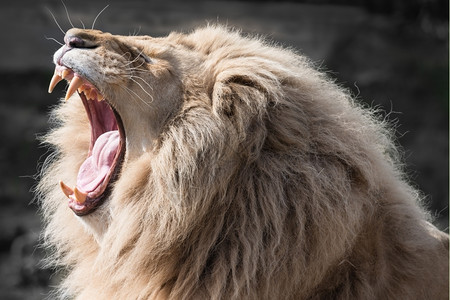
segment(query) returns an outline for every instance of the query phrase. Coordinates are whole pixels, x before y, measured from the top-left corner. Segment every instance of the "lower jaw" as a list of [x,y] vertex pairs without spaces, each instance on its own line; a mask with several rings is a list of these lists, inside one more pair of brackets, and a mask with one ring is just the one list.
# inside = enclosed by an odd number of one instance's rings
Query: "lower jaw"
[[100,197],[93,199],[87,197],[84,203],[82,204],[77,203],[77,201],[70,199],[69,202],[69,208],[71,208],[74,213],[78,216],[84,216],[94,212],[98,207],[102,205],[105,199],[106,196],[107,198],[109,193],[106,190]]
[[[108,176],[106,186],[102,187],[100,184],[100,191],[88,193],[84,202],[80,204],[74,197],[69,197],[69,208],[78,216],[85,216],[94,212],[109,198],[112,192],[114,182],[116,182],[119,176],[123,163],[125,156],[126,149],[125,144],[125,135],[122,121],[119,114],[117,113],[115,109],[111,107],[112,110],[119,125],[118,128],[120,136],[120,141],[118,151],[118,155],[115,160],[116,162],[112,169],[111,173]],[[86,99],[81,100],[86,102]]]

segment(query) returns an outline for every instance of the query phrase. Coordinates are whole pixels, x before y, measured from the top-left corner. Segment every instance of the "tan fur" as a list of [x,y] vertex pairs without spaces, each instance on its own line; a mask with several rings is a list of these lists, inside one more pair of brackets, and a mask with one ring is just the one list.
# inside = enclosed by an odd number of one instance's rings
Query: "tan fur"
[[[108,74],[99,84],[108,100],[116,107],[123,118],[128,140],[125,162],[111,196],[95,213],[79,218],[69,208],[57,184],[60,179],[74,184],[78,169],[88,151],[90,131],[82,104],[75,96],[55,109],[54,116],[60,124],[46,138],[46,142],[54,146],[57,154],[47,166],[39,186],[42,209],[46,222],[45,236],[47,245],[53,248],[52,262],[65,268],[68,273],[60,288],[59,297],[82,299],[448,299],[448,237],[428,223],[423,210],[419,207],[420,195],[405,180],[389,130],[368,110],[355,103],[349,94],[313,68],[306,58],[292,52],[220,27],[210,26],[187,35],[174,33],[165,38],[114,36],[96,31],[81,31],[102,46],[89,52],[99,66],[90,64],[92,69],[101,68]],[[130,59],[126,53],[136,48],[154,60],[151,65],[133,64],[133,69],[122,67],[117,61]],[[139,85],[125,74],[140,76]],[[125,93],[122,85],[135,91]]]

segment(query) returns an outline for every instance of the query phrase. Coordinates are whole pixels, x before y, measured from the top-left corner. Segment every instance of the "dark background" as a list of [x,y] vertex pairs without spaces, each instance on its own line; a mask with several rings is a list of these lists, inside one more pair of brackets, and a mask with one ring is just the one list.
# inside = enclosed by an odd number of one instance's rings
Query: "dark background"
[[[247,33],[261,34],[286,46],[293,47],[311,58],[341,84],[351,90],[354,95],[371,106],[381,108],[388,119],[397,125],[398,142],[403,147],[405,166],[411,182],[423,192],[429,209],[439,229],[448,230],[448,0],[412,0],[272,1],[216,1],[212,2],[194,1],[175,2],[125,1],[111,0],[105,1],[65,0],[72,22],[82,28],[81,21],[90,28],[95,17],[106,5],[110,4],[96,22],[95,28],[115,34],[141,34],[157,36],[165,35],[174,30],[187,32],[198,26],[217,22],[240,28]],[[51,95],[47,94],[47,87],[53,71],[52,55],[59,45],[46,37],[62,41],[63,36],[48,10],[52,12],[64,30],[71,28],[61,1],[30,1],[1,1],[0,8],[0,275],[0,299],[42,299],[48,290],[58,279],[50,277],[51,271],[37,266],[44,252],[37,246],[41,225],[32,191],[39,165],[47,155],[47,151],[35,138],[48,130],[48,111],[64,93],[64,85],[60,84]]]

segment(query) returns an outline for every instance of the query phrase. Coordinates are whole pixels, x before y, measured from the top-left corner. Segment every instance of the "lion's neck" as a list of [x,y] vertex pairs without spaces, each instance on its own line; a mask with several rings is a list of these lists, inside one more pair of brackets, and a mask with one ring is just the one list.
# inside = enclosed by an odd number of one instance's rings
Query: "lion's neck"
[[124,127],[126,139],[126,146],[125,161],[133,161],[139,157],[144,153],[152,151],[154,146],[154,142],[159,134],[160,130],[159,122],[155,122],[155,120],[151,120],[153,116],[141,116],[137,115],[130,118],[124,118]]

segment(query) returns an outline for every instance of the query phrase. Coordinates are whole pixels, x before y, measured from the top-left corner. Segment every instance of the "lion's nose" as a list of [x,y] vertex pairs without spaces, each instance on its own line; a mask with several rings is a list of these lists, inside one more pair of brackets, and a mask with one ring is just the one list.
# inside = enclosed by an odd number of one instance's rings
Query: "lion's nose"
[[87,30],[73,28],[69,30],[68,30],[64,39],[65,43],[68,48],[94,48],[98,45],[97,44],[94,37],[92,33]]
[[85,42],[82,38],[75,36],[69,36],[67,39],[66,44],[68,47],[75,48],[84,48],[86,43]]

